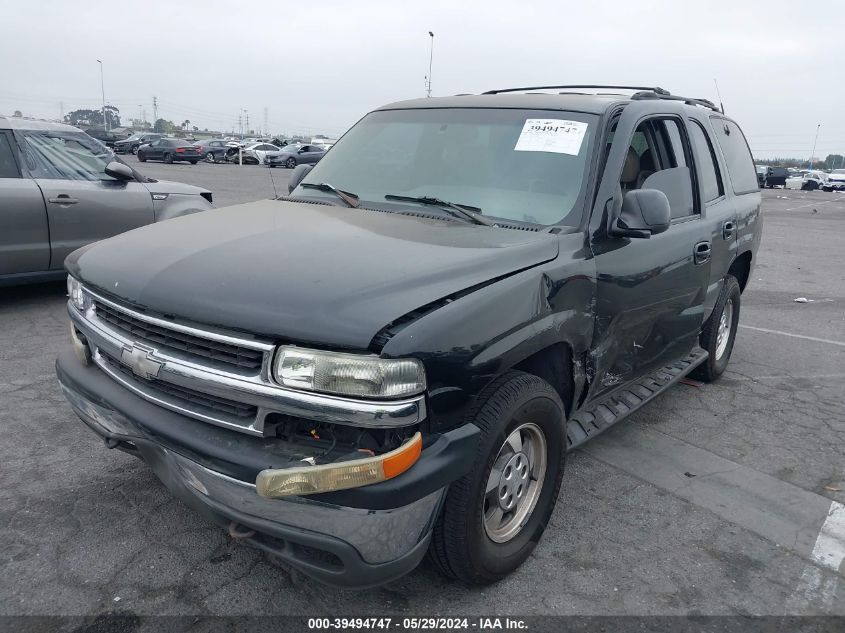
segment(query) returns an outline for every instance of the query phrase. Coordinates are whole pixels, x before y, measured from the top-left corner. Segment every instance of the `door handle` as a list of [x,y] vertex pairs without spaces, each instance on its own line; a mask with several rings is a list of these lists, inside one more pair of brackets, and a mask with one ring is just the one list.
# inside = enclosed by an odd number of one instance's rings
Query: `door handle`
[[65,194],[61,194],[57,196],[49,198],[49,202],[55,204],[66,205],[75,204],[79,202],[79,200],[75,198],[72,198]]
[[711,246],[710,242],[698,242],[694,248],[694,263],[698,265],[709,261],[711,254]]
[[723,225],[723,232],[722,230],[723,239],[728,240],[733,236],[736,229],[736,224],[732,221],[726,221]]

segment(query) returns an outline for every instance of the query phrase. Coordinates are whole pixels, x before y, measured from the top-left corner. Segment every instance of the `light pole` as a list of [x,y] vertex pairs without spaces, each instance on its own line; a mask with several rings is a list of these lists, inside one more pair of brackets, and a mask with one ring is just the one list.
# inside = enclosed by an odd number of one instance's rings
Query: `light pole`
[[430,50],[429,71],[427,77],[427,97],[431,98],[431,76],[432,72],[433,52],[434,34],[431,30],[428,33],[430,37]]
[[105,130],[108,131],[108,123],[106,117],[106,113],[104,92],[103,69],[103,64],[101,60],[97,59],[97,61],[100,65],[101,84],[102,104],[103,121]]
[[817,142],[820,126],[820,124],[818,124],[813,146],[813,148],[808,164],[808,168],[812,168],[812,162],[815,155],[816,148]]

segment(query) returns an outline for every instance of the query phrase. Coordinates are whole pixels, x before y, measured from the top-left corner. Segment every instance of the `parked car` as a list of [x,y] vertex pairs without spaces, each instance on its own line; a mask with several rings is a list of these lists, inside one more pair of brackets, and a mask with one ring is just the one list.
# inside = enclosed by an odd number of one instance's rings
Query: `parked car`
[[787,177],[790,175],[786,168],[780,167],[767,166],[766,173],[764,180],[763,187],[768,188],[773,188],[777,186],[785,187]]
[[[243,161],[252,164],[261,164],[266,162],[266,158],[269,153],[278,153],[283,149],[268,143],[255,143],[247,146],[243,150]],[[235,159],[237,159],[237,153],[235,153]]]
[[208,190],[179,183],[151,180],[125,164],[103,145],[79,129],[67,125],[16,118],[0,118],[0,253],[0,286],[64,278],[63,261],[70,252],[89,243],[151,223],[212,208],[212,194]]
[[103,128],[89,128],[84,131],[89,136],[99,141],[103,144],[112,149],[120,139],[117,135],[110,131],[108,131]]
[[138,149],[141,145],[150,143],[165,136],[163,134],[153,133],[137,133],[125,139],[119,140],[114,143],[114,149],[115,153],[126,153],[137,154]]
[[829,175],[828,173],[828,178],[822,186],[822,190],[827,192],[838,191],[845,191],[845,169],[833,169]]
[[208,163],[225,162],[227,152],[231,146],[229,141],[218,139],[207,139],[196,143],[200,152]]
[[812,191],[821,188],[829,176],[823,172],[815,171],[806,171],[789,177],[785,181],[785,188],[790,189],[808,190]]
[[362,587],[390,581],[414,568],[428,550],[440,571],[468,583],[494,583],[521,565],[541,539],[559,495],[565,454],[626,417],[689,374],[702,381],[716,381],[729,364],[742,302],[761,238],[761,197],[750,152],[739,126],[706,100],[677,97],[655,87],[630,96],[562,93],[596,88],[549,86],[547,94],[521,94],[521,89],[479,95],[418,99],[384,106],[361,119],[316,166],[300,165],[290,178],[290,197],[255,202],[139,229],[76,252],[67,259],[72,346],[57,359],[58,381],[75,412],[106,444],[147,460],[165,487],[237,536],[325,583]]
[[151,160],[162,161],[169,164],[175,162],[188,162],[195,164],[203,159],[204,155],[202,154],[200,146],[182,139],[170,138],[161,138],[142,145],[138,148],[137,155],[139,162],[145,162]]
[[270,167],[283,166],[290,169],[294,168],[300,164],[316,164],[325,154],[327,149],[319,146],[310,144],[304,145],[295,145],[291,144],[279,149],[279,151],[266,154],[263,162]]
[[755,165],[755,168],[757,176],[758,184],[759,188],[765,188],[765,181],[768,168],[766,165]]

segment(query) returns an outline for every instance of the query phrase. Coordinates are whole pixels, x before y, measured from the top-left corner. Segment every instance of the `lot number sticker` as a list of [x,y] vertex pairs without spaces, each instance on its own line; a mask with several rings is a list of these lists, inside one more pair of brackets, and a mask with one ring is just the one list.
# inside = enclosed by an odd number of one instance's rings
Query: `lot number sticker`
[[527,119],[515,146],[513,150],[518,151],[551,152],[573,155],[578,155],[588,124],[583,122],[554,119]]

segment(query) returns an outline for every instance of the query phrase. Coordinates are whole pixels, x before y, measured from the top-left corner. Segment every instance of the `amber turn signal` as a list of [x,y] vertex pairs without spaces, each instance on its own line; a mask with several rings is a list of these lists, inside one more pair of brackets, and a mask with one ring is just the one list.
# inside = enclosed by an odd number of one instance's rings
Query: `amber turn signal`
[[417,432],[413,437],[396,449],[381,455],[331,464],[280,469],[269,469],[261,471],[256,478],[256,491],[261,497],[276,498],[294,495],[304,495],[346,489],[368,485],[394,478],[409,469],[420,458],[422,447],[421,433]]

